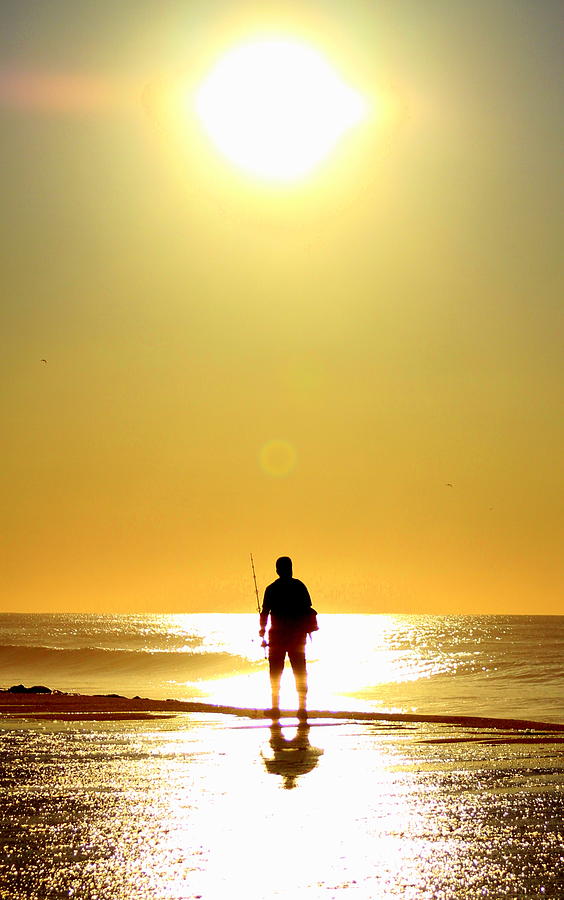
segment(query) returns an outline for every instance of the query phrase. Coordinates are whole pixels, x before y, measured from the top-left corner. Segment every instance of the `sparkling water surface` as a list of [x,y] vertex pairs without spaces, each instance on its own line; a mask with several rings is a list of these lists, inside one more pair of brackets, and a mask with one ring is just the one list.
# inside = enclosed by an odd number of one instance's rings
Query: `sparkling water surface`
[[[307,728],[285,719],[279,729],[233,716],[185,714],[174,717],[116,722],[0,718],[0,900],[191,900],[287,898],[449,900],[485,898],[564,898],[564,735],[535,730],[517,731],[412,722],[391,724],[314,718]],[[310,708],[395,710],[400,712],[511,716],[563,723],[563,617],[320,616],[320,630],[309,647]],[[204,697],[241,706],[268,705],[268,678],[253,616],[0,616],[0,685],[42,683],[59,690],[165,697]],[[295,701],[291,676],[285,674],[287,697]]]
[[[564,723],[564,617],[490,616],[319,615],[320,629],[308,645],[310,707],[374,710],[428,714],[458,714],[526,718]],[[128,696],[187,699],[202,698],[234,706],[269,706],[267,665],[257,636],[257,616],[220,614],[103,616],[65,615],[0,615],[0,688],[16,683],[45,684],[54,689],[87,693],[119,693]],[[295,705],[294,685],[288,672],[282,682],[282,706]]]
[[233,717],[189,715],[150,723],[14,723],[1,734],[0,796],[3,813],[0,828],[0,897],[18,900],[77,897],[86,900],[175,900],[182,898],[340,898],[345,895],[360,900],[394,897],[416,900],[496,898],[562,898],[564,796],[563,745],[516,734],[511,740],[499,733],[417,724],[386,726],[352,722],[319,724],[307,731],[288,724],[276,733],[265,725],[246,726]]

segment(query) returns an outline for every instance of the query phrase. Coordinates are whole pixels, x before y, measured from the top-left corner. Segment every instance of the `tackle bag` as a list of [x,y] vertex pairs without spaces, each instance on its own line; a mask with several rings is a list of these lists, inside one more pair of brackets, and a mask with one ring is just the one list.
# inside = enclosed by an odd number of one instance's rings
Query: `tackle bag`
[[306,626],[306,633],[310,635],[313,632],[319,630],[317,619],[317,611],[312,608],[307,611],[305,622]]

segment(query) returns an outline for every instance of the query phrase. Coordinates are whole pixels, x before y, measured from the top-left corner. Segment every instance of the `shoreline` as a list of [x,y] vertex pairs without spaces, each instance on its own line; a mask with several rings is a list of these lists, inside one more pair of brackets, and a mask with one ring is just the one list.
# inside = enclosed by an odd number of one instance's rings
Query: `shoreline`
[[[155,700],[137,697],[131,698],[115,695],[87,695],[58,692],[44,693],[0,691],[0,721],[21,718],[82,721],[141,720],[155,718],[173,718],[182,713],[228,715],[256,720],[266,719],[270,721],[269,709],[231,706],[194,701],[168,700]],[[516,731],[539,731],[564,734],[564,724],[527,719],[458,715],[436,715],[326,710],[308,710],[308,720],[319,719],[332,719],[372,723],[427,723],[462,727]],[[280,719],[296,718],[296,710],[280,710]]]

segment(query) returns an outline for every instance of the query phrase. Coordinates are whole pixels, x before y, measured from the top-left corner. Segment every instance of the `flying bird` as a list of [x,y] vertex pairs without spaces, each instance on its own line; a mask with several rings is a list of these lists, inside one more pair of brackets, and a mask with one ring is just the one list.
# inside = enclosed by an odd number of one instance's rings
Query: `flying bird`
[[446,483],[446,486],[452,488],[453,486],[453,484],[451,483]]
[[47,365],[47,360],[43,358],[42,357],[41,362],[42,364]]

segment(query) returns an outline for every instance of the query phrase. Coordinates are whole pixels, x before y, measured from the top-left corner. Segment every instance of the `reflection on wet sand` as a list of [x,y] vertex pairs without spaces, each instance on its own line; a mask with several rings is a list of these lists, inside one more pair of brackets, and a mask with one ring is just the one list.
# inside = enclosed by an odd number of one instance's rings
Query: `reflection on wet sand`
[[[356,900],[409,900],[544,897],[561,898],[563,795],[563,764],[561,734],[448,724],[318,718],[299,725],[293,715],[272,726],[263,717],[205,712],[149,721],[5,720],[0,740],[0,874],[1,896],[20,898],[96,898],[103,900],[174,900],[193,898],[243,897],[247,900],[330,900],[336,896]],[[542,744],[520,743],[538,736]]]
[[[292,789],[296,787],[298,777],[312,771],[317,765],[319,758],[323,753],[322,749],[312,746],[309,741],[310,725],[306,722],[302,722],[294,729],[284,728],[277,722],[272,723],[270,730],[269,750],[261,749],[261,755],[266,769],[269,773],[282,776],[284,789]],[[291,738],[287,735],[293,731],[295,732]]]

